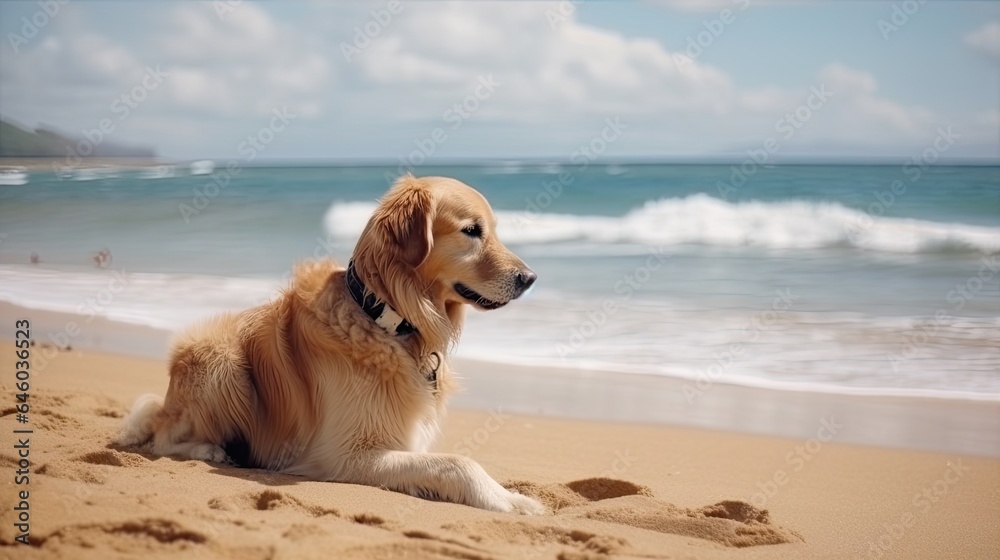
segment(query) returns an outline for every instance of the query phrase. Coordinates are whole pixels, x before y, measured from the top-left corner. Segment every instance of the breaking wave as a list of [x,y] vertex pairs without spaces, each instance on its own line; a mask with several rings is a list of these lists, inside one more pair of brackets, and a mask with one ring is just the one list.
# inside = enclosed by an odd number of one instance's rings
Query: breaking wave
[[[880,218],[831,202],[782,201],[778,202],[729,202],[702,194],[687,197],[653,200],[619,217],[530,212],[498,211],[499,227],[498,234],[508,244],[535,245],[568,242],[586,242],[591,244],[698,245],[726,247],[757,247],[782,250],[797,249],[847,248],[894,253],[975,252],[990,254],[1000,250],[1000,228],[953,223],[943,223],[903,218]],[[337,238],[352,239],[359,235],[375,207],[373,203],[353,202],[336,202],[327,210],[324,223],[329,234]]]

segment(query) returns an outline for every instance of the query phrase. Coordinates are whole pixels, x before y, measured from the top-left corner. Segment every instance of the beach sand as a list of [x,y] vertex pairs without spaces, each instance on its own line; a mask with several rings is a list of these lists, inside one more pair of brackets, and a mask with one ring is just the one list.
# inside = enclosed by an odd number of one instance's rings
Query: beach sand
[[[826,440],[839,421],[824,418],[811,427],[813,438],[770,437],[651,424],[557,419],[493,411],[452,410],[437,450],[470,455],[501,483],[544,501],[554,513],[536,518],[493,513],[458,505],[426,501],[377,488],[312,481],[263,471],[158,457],[108,446],[133,398],[144,392],[166,392],[165,362],[76,349],[61,352],[31,377],[29,423],[17,424],[13,344],[0,344],[5,359],[0,364],[0,471],[0,558],[158,558],[531,559],[590,560],[614,558],[1000,558],[1000,460],[987,457],[852,445]],[[30,485],[14,485],[18,458],[13,429],[30,428]],[[29,490],[30,547],[15,544],[17,491]]]

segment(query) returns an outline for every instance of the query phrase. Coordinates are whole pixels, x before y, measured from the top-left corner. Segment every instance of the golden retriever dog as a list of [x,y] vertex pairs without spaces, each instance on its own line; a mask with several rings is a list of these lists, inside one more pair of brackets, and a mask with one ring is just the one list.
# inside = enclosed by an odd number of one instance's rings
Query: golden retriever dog
[[447,397],[454,387],[447,356],[460,334],[467,304],[482,310],[497,309],[523,294],[538,276],[496,238],[496,218],[484,197],[461,181],[440,177],[417,178],[408,175],[398,180],[381,202],[362,233],[347,270],[329,261],[300,263],[287,290],[272,302],[234,314],[225,314],[183,332],[174,343],[169,364],[170,381],[165,399],[149,394],[138,399],[117,442],[124,446],[144,446],[150,453],[267,469],[314,479],[381,487],[423,498],[453,502],[493,511],[538,514],[546,509],[534,499],[506,490],[469,457],[427,452],[438,432]]

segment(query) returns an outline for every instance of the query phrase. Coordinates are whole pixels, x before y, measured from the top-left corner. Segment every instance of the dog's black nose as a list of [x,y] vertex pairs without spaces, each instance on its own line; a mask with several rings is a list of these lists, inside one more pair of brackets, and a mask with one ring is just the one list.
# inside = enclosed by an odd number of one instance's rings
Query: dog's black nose
[[516,277],[516,284],[517,292],[519,295],[525,292],[529,288],[530,288],[537,279],[537,274],[528,268],[519,272]]

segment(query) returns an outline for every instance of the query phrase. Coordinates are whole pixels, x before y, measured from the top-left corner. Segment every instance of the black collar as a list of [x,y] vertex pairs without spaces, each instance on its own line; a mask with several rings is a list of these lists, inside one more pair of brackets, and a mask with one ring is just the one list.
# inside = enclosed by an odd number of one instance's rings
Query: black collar
[[[376,323],[390,334],[397,336],[403,336],[417,332],[416,328],[407,320],[401,316],[385,302],[380,302],[374,294],[365,295],[365,285],[358,276],[352,261],[348,267],[346,277],[347,286],[353,298],[367,315],[373,319]],[[426,380],[430,383],[433,390],[438,391],[438,373],[442,363],[442,355],[438,352],[431,352],[428,357],[433,359],[433,365],[429,367],[429,371],[423,374]]]
[[379,301],[373,292],[365,295],[366,287],[357,274],[352,260],[347,268],[346,280],[348,288],[353,298],[367,315],[373,319],[376,323],[390,334],[397,336],[403,336],[416,332],[416,328],[407,320],[400,315],[384,301]]

